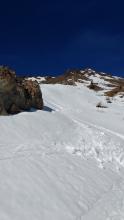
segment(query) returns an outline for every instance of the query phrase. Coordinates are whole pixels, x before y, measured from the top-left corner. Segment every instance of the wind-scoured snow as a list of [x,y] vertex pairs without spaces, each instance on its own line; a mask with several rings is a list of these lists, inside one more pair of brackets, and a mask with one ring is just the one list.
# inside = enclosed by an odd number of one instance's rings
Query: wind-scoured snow
[[[90,90],[80,83],[77,87],[60,85],[41,85],[45,107],[43,111],[36,111],[26,112],[13,116],[0,117],[0,216],[0,220],[47,220],[51,219],[56,220],[124,220],[124,110],[124,104],[123,99],[114,98],[111,103],[107,103],[106,98],[100,94]],[[108,108],[102,109],[95,108],[98,102],[104,103]]]

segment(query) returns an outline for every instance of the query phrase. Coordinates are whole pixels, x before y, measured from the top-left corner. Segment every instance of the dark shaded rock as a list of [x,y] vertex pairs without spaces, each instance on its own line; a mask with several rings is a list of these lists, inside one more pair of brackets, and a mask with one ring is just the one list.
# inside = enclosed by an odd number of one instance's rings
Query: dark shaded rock
[[7,115],[8,114],[4,107],[3,101],[0,99],[0,115]]
[[98,108],[107,108],[107,106],[106,106],[100,102],[95,106]]
[[15,72],[6,67],[0,67],[0,115],[13,114],[15,114],[20,112],[23,110],[30,110],[31,108],[42,109],[43,107],[43,103],[42,94],[38,83],[30,80],[25,80],[23,77],[22,79],[16,78]]
[[23,81],[23,85],[25,93],[25,95],[27,99],[27,105],[29,105],[31,101],[31,108],[32,107],[38,109],[42,109],[43,107],[43,102],[42,95],[39,85],[37,81],[28,80],[24,80],[26,81]]
[[92,80],[90,84],[88,87],[88,88],[97,92],[103,90],[101,87],[94,83],[93,82]]
[[11,114],[16,114],[21,112],[21,110],[17,105],[13,103],[10,107],[11,108],[7,111]]

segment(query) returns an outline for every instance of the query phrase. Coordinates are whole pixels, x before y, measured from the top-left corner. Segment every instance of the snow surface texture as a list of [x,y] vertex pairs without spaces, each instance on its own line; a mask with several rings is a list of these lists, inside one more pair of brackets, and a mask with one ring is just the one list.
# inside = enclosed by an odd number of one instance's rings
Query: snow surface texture
[[[124,100],[117,98],[113,99],[111,104],[106,103],[105,97],[100,94],[90,90],[80,83],[77,87],[58,85],[42,85],[42,89],[45,107],[43,111],[24,112],[20,114],[13,116],[0,117],[0,129],[1,133],[0,138],[0,220],[81,220],[124,220],[124,109]],[[96,104],[100,101],[105,104],[108,108],[104,109],[97,109]]]

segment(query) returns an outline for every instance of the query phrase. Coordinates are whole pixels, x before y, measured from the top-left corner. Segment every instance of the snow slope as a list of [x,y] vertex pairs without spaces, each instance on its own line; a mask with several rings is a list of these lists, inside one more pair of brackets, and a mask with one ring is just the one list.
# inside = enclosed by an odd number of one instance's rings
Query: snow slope
[[[0,138],[0,220],[50,220],[124,220],[124,123],[124,104],[123,99],[115,99],[111,104],[107,104],[105,97],[100,94],[90,90],[80,83],[77,87],[58,85],[42,85],[42,89],[45,107],[43,111],[38,111],[26,112],[13,116],[0,117],[0,129],[1,133]],[[96,104],[100,101],[109,107],[105,109],[97,109]]]

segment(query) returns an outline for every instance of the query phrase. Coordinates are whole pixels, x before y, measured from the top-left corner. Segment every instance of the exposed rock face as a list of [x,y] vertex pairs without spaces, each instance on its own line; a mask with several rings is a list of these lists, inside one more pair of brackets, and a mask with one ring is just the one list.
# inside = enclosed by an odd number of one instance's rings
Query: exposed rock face
[[0,115],[15,114],[20,112],[24,110],[30,110],[31,108],[42,109],[43,107],[43,103],[42,94],[39,85],[36,81],[24,80],[26,79],[18,80],[18,78],[16,76],[15,72],[11,71],[9,68],[5,67],[0,67]]
[[93,81],[91,81],[90,86],[89,84],[88,88],[95,91],[99,91],[104,90],[102,88],[97,85],[98,84],[93,83]]
[[83,75],[80,70],[74,69],[76,70],[68,70],[62,75],[54,77],[47,77],[44,79],[46,80],[41,83],[54,84],[58,84],[71,85],[75,86],[76,84],[76,82],[80,82],[80,80],[86,80],[87,78],[84,73]]
[[41,91],[39,87],[39,85],[37,81],[28,80],[24,80],[26,81],[23,81],[23,86],[25,91],[25,95],[27,98],[28,104],[29,104],[34,108],[38,109],[42,109],[43,107],[43,103]]

